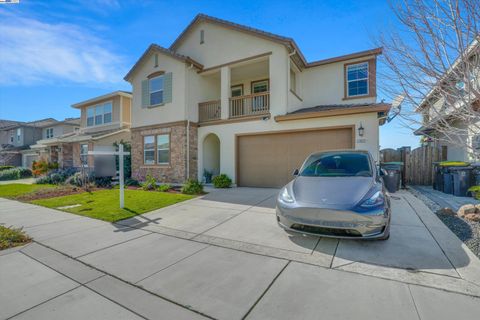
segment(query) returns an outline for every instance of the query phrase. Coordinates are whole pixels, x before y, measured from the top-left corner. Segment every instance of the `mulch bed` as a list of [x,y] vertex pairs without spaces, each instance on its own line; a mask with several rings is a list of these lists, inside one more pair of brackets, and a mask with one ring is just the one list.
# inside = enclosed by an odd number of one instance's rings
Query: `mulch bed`
[[[64,186],[60,187],[50,188],[38,190],[32,193],[25,194],[17,197],[14,199],[21,201],[31,201],[41,199],[57,197],[75,194],[82,193],[86,191],[84,189],[77,187]],[[91,192],[98,189],[90,189]]]

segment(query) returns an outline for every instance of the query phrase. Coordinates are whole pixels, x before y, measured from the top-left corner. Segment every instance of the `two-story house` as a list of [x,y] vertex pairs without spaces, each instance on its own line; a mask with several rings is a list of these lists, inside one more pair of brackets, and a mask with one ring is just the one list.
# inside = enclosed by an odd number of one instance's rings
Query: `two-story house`
[[442,80],[432,87],[419,104],[416,110],[422,117],[422,126],[415,131],[416,135],[423,136],[423,141],[440,149],[442,160],[455,161],[480,161],[480,119],[478,115],[480,108],[480,43],[476,39],[467,49],[464,55],[460,56],[442,76]]
[[23,157],[24,152],[28,153],[29,146],[34,145],[38,140],[42,139],[42,135],[45,129],[54,125],[59,122],[52,118],[48,118],[29,122],[12,122],[0,129],[0,163],[3,165],[8,165],[21,166],[30,159],[28,156]]
[[58,162],[60,167],[76,167],[87,166],[90,168],[94,168],[94,156],[88,156],[88,151],[110,151],[114,150],[114,142],[130,142],[131,104],[131,93],[123,91],[116,91],[73,104],[72,107],[78,109],[81,115],[79,121],[78,130],[61,135],[56,137],[43,139],[37,143],[48,148],[49,161],[54,162]]
[[306,157],[313,152],[329,149],[366,149],[378,160],[379,150],[379,125],[383,124],[390,105],[376,102],[376,57],[382,53],[380,48],[308,63],[293,39],[273,34],[227,21],[199,14],[167,49],[152,43],[125,77],[133,86],[132,115],[132,164],[133,176],[141,180],[149,173],[162,181],[180,183],[189,178],[202,179],[205,170],[213,174],[226,173],[239,186],[278,187],[289,181],[295,168],[299,168]]
[[51,154],[50,147],[43,143],[53,141],[55,139],[64,135],[73,133],[78,131],[80,126],[80,118],[67,118],[62,121],[55,120],[45,125],[41,129],[41,134],[40,139],[37,140],[35,144],[31,145],[30,144],[30,148],[22,151],[22,165],[25,167],[31,167],[33,161],[35,161],[41,158],[49,158]]

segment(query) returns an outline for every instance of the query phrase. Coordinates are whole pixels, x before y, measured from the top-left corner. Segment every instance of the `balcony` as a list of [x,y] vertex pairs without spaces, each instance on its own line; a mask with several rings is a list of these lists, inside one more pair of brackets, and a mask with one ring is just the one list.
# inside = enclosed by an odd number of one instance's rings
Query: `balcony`
[[269,105],[269,92],[263,92],[259,93],[254,94],[229,98],[229,118],[236,118],[257,115],[268,114],[270,110]]
[[[229,110],[228,119],[233,119],[260,115],[269,114],[270,110],[270,96],[269,92],[262,92],[253,94],[234,97],[229,98]],[[221,100],[213,100],[199,103],[199,122],[203,123],[222,119],[221,114]]]
[[219,100],[210,100],[212,101],[208,101],[199,103],[199,122],[205,122],[219,120],[221,119],[221,101]]

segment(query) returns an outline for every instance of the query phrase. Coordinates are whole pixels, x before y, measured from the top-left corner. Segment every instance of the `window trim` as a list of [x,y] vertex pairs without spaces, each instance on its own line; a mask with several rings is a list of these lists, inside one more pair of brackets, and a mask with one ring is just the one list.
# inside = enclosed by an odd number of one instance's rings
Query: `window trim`
[[[143,148],[142,146],[143,152],[143,164],[146,165],[155,165],[156,161],[156,154],[155,156],[156,148],[156,136],[154,135],[144,135],[143,137],[142,135]],[[146,151],[153,151],[154,152],[153,163],[146,163],[146,159],[145,154]],[[146,145],[145,140],[148,137],[153,137],[153,148],[151,149],[146,149],[145,146]]]
[[[171,161],[171,140],[170,133],[162,133],[164,134],[159,134],[155,135],[155,144],[156,154],[155,152],[156,158],[157,158],[155,163],[158,165],[167,166],[169,166]],[[158,146],[158,137],[160,136],[168,136],[168,149],[159,149]],[[161,150],[168,150],[168,162],[159,162],[158,152]]]
[[[108,100],[101,103],[94,105],[86,107],[86,118],[85,127],[93,127],[105,125],[111,125],[113,122],[113,100]],[[111,106],[111,111],[108,113],[102,112],[101,117],[102,115],[102,121],[100,124],[96,124],[96,118],[97,116],[96,111],[97,107],[106,105],[108,104],[112,105]],[[93,123],[90,125],[88,125],[88,119],[90,118],[88,115],[88,111],[93,109]],[[105,122],[105,114],[110,114],[111,118],[109,122]]]
[[[142,137],[143,162],[142,166],[153,167],[170,167],[171,165],[171,154],[172,150],[171,141],[172,143],[171,136],[171,132],[167,132],[169,133],[163,133],[144,135]],[[163,135],[168,135],[169,147],[169,156],[168,163],[158,163],[158,147],[157,143],[158,139],[158,136],[162,136]],[[154,138],[154,149],[153,147],[154,155],[154,162],[152,163],[145,163],[145,137],[149,137],[147,136],[153,136]]]
[[265,92],[269,92],[270,90],[270,82],[268,77],[267,79],[263,79],[259,80],[251,81],[251,92],[249,93],[254,94],[255,94],[254,91],[254,85],[258,83],[265,82],[267,82],[267,90],[262,92],[262,93]]
[[[88,167],[88,157],[89,145],[87,144],[80,144],[80,163],[82,167]],[[86,149],[87,153],[86,154],[82,152],[83,150],[82,146],[86,146],[87,147]],[[83,157],[85,157],[85,164],[82,158]]]
[[[344,64],[344,96],[342,100],[359,99],[371,97],[376,97],[376,57],[371,57],[373,58],[353,62]],[[367,83],[368,87],[368,94],[351,96],[348,95],[348,67],[354,65],[362,64],[363,63],[367,63],[368,69],[368,79]]]
[[[54,137],[54,128],[52,127],[48,127],[50,128],[46,128],[46,139],[50,139]],[[49,135],[49,130],[51,130],[51,135]]]
[[[149,90],[149,105],[150,107],[155,106],[163,105],[165,104],[164,100],[164,95],[165,89],[164,91],[165,85],[165,73],[161,73],[163,74],[156,75],[148,78]],[[162,86],[161,90],[154,91],[151,91],[151,87],[150,82],[155,79],[162,77]],[[160,103],[154,104],[151,103],[151,97],[152,93],[160,92],[161,91],[162,93],[162,100]]]
[[241,89],[241,94],[240,96],[246,95],[244,93],[244,84],[242,83],[240,84],[232,85],[230,89],[230,97],[233,97],[232,92],[235,89]]
[[[353,63],[346,66],[346,79],[345,79],[347,86],[347,90],[346,90],[348,99],[349,98],[358,97],[369,96],[370,92],[370,72],[369,63],[370,62],[367,61],[363,62]],[[367,73],[367,77],[365,78],[361,78],[353,80],[348,80],[348,76],[349,68],[355,67],[358,66],[362,66],[362,68],[364,64],[366,67]],[[363,81],[366,80],[367,84],[367,92],[364,94],[350,95],[349,90],[349,84],[352,82]]]

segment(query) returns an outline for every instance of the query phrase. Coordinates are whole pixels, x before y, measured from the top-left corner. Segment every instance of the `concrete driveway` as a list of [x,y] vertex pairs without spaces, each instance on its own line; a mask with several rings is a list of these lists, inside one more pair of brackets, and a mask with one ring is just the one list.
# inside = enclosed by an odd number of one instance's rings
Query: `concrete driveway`
[[393,195],[392,237],[387,241],[365,242],[289,235],[277,226],[274,211],[276,189],[237,188],[212,192],[208,195],[113,224],[0,198],[0,224],[23,226],[36,242],[21,248],[0,252],[0,319],[216,319],[386,319],[475,319],[480,313],[480,262],[422,202],[406,191]]

